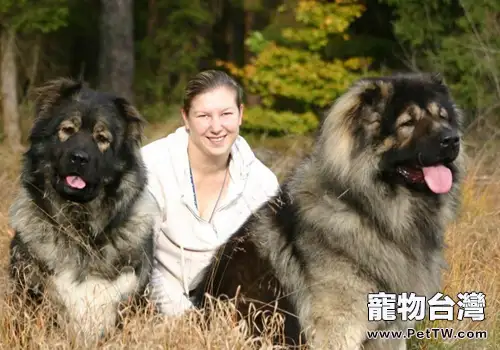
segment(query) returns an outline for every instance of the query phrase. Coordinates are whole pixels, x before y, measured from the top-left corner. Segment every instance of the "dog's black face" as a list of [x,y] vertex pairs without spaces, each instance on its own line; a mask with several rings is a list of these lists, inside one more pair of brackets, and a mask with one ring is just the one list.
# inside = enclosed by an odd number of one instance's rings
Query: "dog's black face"
[[84,203],[94,200],[108,185],[113,184],[110,188],[116,188],[116,184],[134,159],[133,150],[140,142],[140,131],[142,120],[133,107],[124,99],[83,87],[80,84],[66,81],[59,86],[46,88],[37,107],[37,118],[30,137],[31,148],[26,156],[32,164],[33,179],[39,189],[50,184],[61,197],[67,200],[80,203]]
[[61,196],[69,200],[77,202],[87,202],[95,198],[104,184],[108,183],[118,176],[113,164],[117,159],[117,152],[121,147],[120,142],[126,130],[126,124],[113,102],[103,101],[96,105],[87,104],[84,112],[81,103],[66,103],[56,109],[56,113],[63,117],[53,134],[54,142],[50,152],[53,168],[52,185]]
[[440,194],[449,192],[456,178],[457,168],[454,163],[460,152],[459,116],[447,89],[443,82],[436,76],[421,77],[416,79],[415,76],[401,76],[379,80],[378,88],[367,90],[362,97],[365,104],[372,106],[365,113],[364,133],[371,141],[373,146],[380,158],[380,179],[391,184],[399,184],[416,191],[423,191]]

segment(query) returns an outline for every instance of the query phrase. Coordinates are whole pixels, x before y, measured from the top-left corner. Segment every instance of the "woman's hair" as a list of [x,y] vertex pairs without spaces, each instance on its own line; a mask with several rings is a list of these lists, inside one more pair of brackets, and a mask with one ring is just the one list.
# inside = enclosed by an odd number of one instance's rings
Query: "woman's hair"
[[236,94],[236,103],[239,109],[242,102],[243,96],[243,92],[241,87],[234,79],[224,72],[219,70],[206,70],[199,73],[188,82],[184,92],[183,105],[183,109],[187,116],[191,107],[192,100],[197,96],[210,90],[223,86],[232,89]]

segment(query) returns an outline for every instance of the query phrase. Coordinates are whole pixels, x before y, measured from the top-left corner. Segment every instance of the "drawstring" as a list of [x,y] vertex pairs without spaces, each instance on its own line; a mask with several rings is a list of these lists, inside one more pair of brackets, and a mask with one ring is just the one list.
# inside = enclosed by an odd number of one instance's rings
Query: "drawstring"
[[182,283],[184,291],[184,295],[187,297],[189,297],[189,290],[186,276],[185,271],[185,262],[184,247],[182,246],[180,246],[181,252],[181,275]]

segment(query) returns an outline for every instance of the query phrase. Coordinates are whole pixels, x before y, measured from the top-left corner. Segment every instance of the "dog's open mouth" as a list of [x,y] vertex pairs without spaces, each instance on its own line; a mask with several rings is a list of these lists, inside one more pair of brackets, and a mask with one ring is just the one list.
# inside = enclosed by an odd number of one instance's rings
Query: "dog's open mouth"
[[80,176],[76,175],[70,175],[65,177],[65,181],[66,185],[73,189],[76,189],[80,190],[85,188],[87,184],[86,183]]
[[449,167],[439,164],[440,165],[429,166],[420,168],[400,166],[397,168],[397,172],[407,180],[412,183],[425,183],[430,190],[435,193],[440,194],[449,192],[453,183],[453,176]]

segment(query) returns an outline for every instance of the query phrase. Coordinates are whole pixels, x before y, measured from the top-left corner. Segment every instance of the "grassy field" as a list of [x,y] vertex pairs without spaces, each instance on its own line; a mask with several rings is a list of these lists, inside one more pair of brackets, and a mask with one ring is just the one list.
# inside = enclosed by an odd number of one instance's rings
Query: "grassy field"
[[[481,291],[486,295],[486,316],[483,322],[459,321],[440,321],[420,324],[419,328],[439,327],[470,331],[477,330],[488,330],[488,338],[484,340],[411,340],[410,349],[500,349],[500,343],[500,245],[500,199],[496,197],[500,191],[500,174],[495,171],[500,156],[496,151],[500,144],[495,138],[485,141],[475,141],[480,137],[468,137],[467,144],[470,155],[468,176],[464,188],[460,218],[446,231],[446,257],[449,267],[444,273],[444,292],[455,300],[458,292]],[[245,336],[245,325],[234,322],[234,311],[229,307],[219,308],[211,328],[207,329],[199,320],[199,314],[194,312],[179,318],[164,319],[147,314],[136,316],[128,319],[123,329],[98,345],[101,349],[250,349],[256,340]],[[74,338],[48,326],[48,313],[42,310],[34,315],[27,315],[18,307],[17,303],[7,297],[9,289],[5,274],[9,245],[7,210],[18,186],[19,157],[0,147],[0,157],[2,164],[0,171],[0,186],[2,190],[0,201],[0,312],[0,349],[79,349],[83,347]],[[303,154],[310,142],[304,139],[292,139],[278,140],[249,138],[251,145],[257,148],[273,149],[266,161],[281,177],[292,167],[298,156]],[[150,125],[147,131],[149,142],[168,133],[178,124],[174,122],[168,125]],[[270,320],[270,333],[279,322]],[[262,348],[270,348],[264,335]]]

